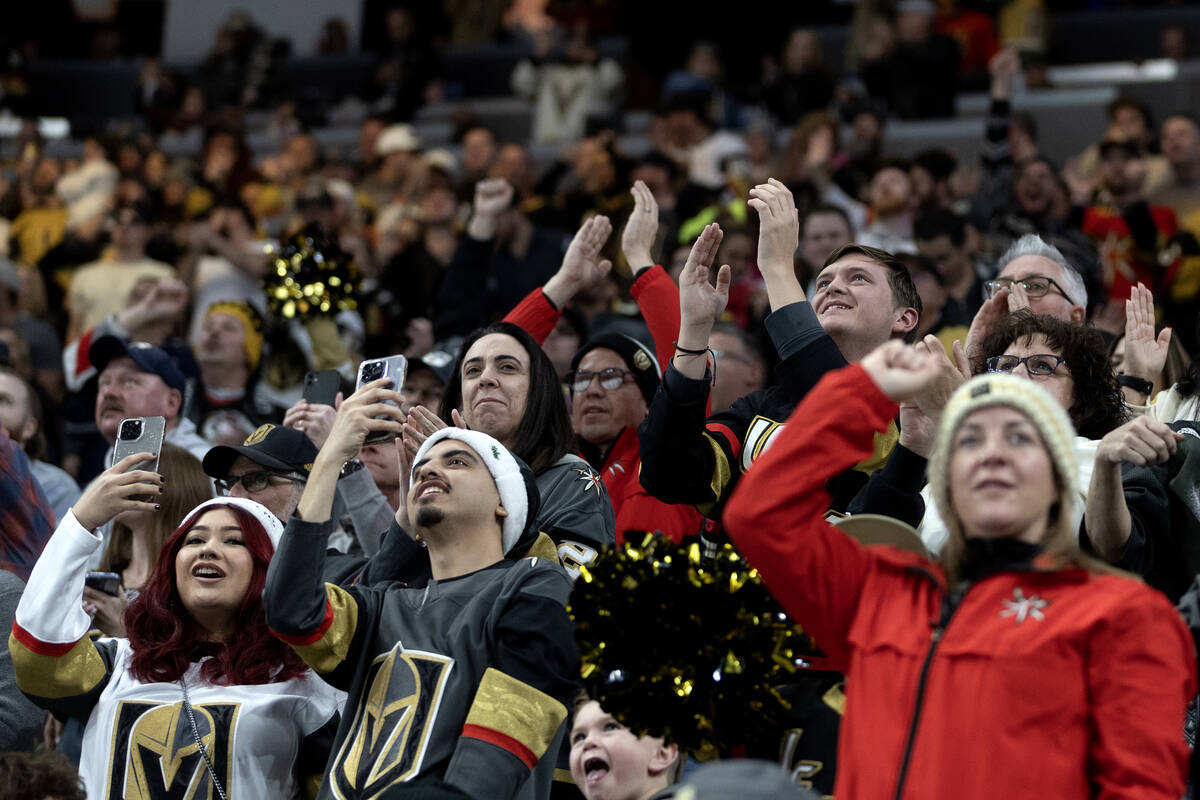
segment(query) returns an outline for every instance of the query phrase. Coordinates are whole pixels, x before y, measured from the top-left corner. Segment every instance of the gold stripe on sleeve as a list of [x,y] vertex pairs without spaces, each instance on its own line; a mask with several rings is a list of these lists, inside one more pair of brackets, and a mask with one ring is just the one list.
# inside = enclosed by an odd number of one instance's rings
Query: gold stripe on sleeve
[[333,671],[346,659],[357,628],[358,603],[350,593],[332,583],[325,583],[328,604],[326,620],[322,622],[319,637],[308,643],[289,642],[297,654],[318,673],[325,674]]
[[25,693],[35,697],[55,700],[83,695],[90,691],[105,678],[107,673],[104,662],[90,638],[84,637],[61,656],[38,654],[10,633],[9,644],[17,685]]
[[495,731],[518,741],[538,758],[545,754],[559,727],[568,715],[565,705],[545,693],[490,666],[483,675],[465,723]]

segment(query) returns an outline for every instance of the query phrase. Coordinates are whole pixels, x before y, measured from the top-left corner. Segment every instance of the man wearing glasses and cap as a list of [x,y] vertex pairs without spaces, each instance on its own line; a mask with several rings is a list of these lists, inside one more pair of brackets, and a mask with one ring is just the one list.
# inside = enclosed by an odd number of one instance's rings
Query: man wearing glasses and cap
[[224,495],[250,499],[263,505],[282,521],[290,519],[299,501],[310,470],[317,455],[317,449],[305,434],[292,428],[264,423],[238,446],[217,446],[210,449],[203,459],[203,470],[213,478],[219,492]]

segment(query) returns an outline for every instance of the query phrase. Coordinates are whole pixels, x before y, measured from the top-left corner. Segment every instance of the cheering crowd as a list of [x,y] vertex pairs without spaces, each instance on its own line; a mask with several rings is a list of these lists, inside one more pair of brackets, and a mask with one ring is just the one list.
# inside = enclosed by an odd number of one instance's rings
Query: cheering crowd
[[[0,621],[12,631],[0,664],[0,796],[18,798],[424,798],[947,797],[1178,798],[1189,796],[1195,739],[1200,582],[1200,122],[1183,108],[1157,124],[1136,97],[1117,97],[1093,145],[1061,168],[1039,152],[1036,126],[1016,108],[1015,84],[1037,79],[1025,51],[972,40],[961,52],[931,3],[903,0],[890,14],[855,19],[864,46],[856,93],[834,82],[811,31],[794,30],[756,93],[739,93],[722,79],[719,53],[703,42],[664,83],[645,151],[629,156],[611,123],[623,69],[597,50],[585,26],[520,19],[532,53],[511,75],[513,93],[530,99],[531,141],[508,141],[477,117],[459,116],[453,147],[424,143],[412,115],[441,92],[436,54],[416,45],[409,11],[390,9],[381,61],[353,149],[325,148],[288,101],[271,110],[271,148],[251,150],[251,92],[230,97],[212,65],[236,61],[246,22],[231,23],[194,82],[151,68],[139,133],[85,138],[78,158],[55,158],[33,124],[22,125],[0,208],[8,239],[0,270]],[[648,532],[707,553],[729,541],[817,651],[792,667],[788,723],[765,715],[762,730],[709,730],[728,761],[624,724],[601,689],[628,676],[586,674],[570,602],[607,560],[626,558]],[[885,152],[888,117],[940,116],[960,85],[987,88],[990,110],[977,164],[935,146],[906,161]],[[162,448],[127,448],[129,419],[162,422]],[[398,355],[407,367],[375,378],[363,366]],[[553,100],[571,80],[583,88],[564,105]]]

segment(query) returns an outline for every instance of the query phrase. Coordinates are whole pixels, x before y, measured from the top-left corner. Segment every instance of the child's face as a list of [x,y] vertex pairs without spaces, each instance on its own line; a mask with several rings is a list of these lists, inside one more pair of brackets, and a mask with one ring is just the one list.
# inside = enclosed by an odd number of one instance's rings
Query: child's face
[[602,710],[597,702],[589,701],[577,711],[570,734],[570,767],[573,779],[587,800],[640,800],[650,793],[668,785],[663,776],[674,760],[674,748],[665,748],[661,739],[636,736]]

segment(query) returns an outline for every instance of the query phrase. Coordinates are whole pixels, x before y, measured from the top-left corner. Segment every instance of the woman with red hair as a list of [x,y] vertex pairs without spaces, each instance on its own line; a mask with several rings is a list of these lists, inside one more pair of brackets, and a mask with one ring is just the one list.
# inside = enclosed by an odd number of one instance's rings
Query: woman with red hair
[[95,479],[60,524],[34,568],[19,605],[9,642],[19,687],[37,703],[57,714],[76,717],[85,724],[79,773],[91,798],[180,796],[217,798],[248,797],[295,798],[310,778],[320,779],[343,696],[314,676],[266,627],[261,599],[267,569],[283,526],[263,505],[245,499],[222,497],[199,504],[169,537],[147,583],[125,614],[128,638],[89,638],[90,619],[80,606],[89,556],[102,544],[93,531],[124,510],[157,510],[163,481],[158,473],[132,468],[149,455],[137,454],[122,460]]

